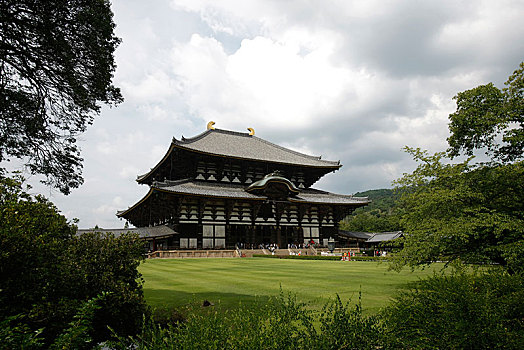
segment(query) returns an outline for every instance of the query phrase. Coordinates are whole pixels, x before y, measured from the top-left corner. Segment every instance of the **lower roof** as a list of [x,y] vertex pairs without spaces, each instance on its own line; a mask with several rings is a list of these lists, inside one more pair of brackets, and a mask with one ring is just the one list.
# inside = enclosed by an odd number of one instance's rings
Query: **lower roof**
[[[161,192],[199,197],[246,200],[261,201],[268,199],[266,196],[249,193],[245,191],[245,186],[241,184],[237,184],[203,181],[190,179],[173,181],[154,182],[146,196],[134,205],[126,210],[117,212],[117,216],[122,216],[131,210],[137,207],[151,196],[154,192]],[[367,197],[354,197],[351,195],[345,195],[332,193],[311,188],[302,190],[298,195],[287,198],[290,202],[303,203],[343,205],[357,205],[362,206],[371,202]]]

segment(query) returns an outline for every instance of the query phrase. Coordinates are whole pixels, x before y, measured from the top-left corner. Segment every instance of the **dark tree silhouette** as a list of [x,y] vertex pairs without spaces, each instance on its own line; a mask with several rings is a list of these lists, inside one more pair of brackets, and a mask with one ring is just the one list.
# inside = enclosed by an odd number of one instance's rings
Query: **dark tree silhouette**
[[111,84],[115,67],[114,52],[120,41],[114,34],[115,25],[109,1],[103,0],[0,0],[0,161],[16,158],[23,159],[31,173],[46,175],[45,184],[55,187],[66,194],[83,183],[80,150],[76,143],[78,135],[85,131],[99,112],[102,104],[116,105],[123,100],[119,89]]

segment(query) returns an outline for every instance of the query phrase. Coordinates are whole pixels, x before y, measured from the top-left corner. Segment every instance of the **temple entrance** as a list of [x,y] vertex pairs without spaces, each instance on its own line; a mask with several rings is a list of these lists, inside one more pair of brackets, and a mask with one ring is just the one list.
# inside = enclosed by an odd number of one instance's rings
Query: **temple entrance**
[[229,225],[226,233],[227,245],[232,247],[240,243],[241,243],[248,248],[258,248],[261,244],[264,245],[275,243],[281,248],[287,248],[288,244],[298,244],[303,242],[303,230],[297,226],[287,226],[265,225],[254,226],[248,225]]

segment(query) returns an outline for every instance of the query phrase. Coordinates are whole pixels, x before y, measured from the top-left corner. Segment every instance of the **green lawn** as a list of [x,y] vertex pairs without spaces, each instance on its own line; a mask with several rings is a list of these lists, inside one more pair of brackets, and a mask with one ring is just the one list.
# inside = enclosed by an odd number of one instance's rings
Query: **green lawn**
[[256,258],[237,259],[211,258],[209,259],[153,259],[145,261],[139,268],[145,280],[144,290],[146,299],[152,307],[159,308],[181,307],[201,304],[203,300],[209,300],[222,309],[232,308],[242,304],[251,304],[256,300],[263,300],[278,294],[281,286],[283,291],[296,294],[298,300],[309,303],[313,308],[319,308],[330,298],[334,298],[338,292],[344,302],[350,298],[356,302],[360,291],[362,291],[362,304],[365,312],[374,312],[386,305],[394,293],[408,282],[413,281],[433,273],[434,269],[438,269],[443,265],[438,265],[431,269],[413,272],[407,269],[399,273],[388,270],[388,263],[367,262],[315,261]]

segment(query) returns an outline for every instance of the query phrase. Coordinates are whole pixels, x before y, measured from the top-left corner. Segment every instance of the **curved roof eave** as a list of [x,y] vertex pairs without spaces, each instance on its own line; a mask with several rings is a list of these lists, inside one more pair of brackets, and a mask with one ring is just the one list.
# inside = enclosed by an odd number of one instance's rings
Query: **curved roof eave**
[[137,176],[137,177],[136,181],[141,184],[145,182],[146,179],[160,167],[163,163],[170,155],[175,147],[175,145],[173,141],[172,142],[168,150],[162,159],[158,162],[156,166],[150,169],[150,171],[142,175]]
[[127,209],[121,211],[117,211],[116,216],[118,217],[122,217],[126,214],[138,207],[138,206],[149,198],[154,191],[155,189],[152,187],[150,187],[148,193],[140,200],[132,206]]

